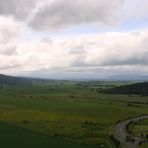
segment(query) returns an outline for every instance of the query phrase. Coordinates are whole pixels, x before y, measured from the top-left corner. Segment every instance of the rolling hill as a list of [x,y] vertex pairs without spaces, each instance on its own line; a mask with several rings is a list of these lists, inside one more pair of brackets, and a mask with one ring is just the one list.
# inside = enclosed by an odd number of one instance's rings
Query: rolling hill
[[49,83],[49,82],[53,83],[51,82],[56,82],[56,80],[45,79],[37,78],[22,77],[11,76],[2,74],[0,74],[0,85],[30,85],[35,82]]
[[111,89],[107,89],[102,91],[103,93],[114,94],[135,94],[148,95],[148,82],[140,82],[142,83],[138,83],[126,85],[112,88]]
[[31,84],[31,79],[28,78],[18,77],[11,76],[0,74],[0,85],[27,85]]

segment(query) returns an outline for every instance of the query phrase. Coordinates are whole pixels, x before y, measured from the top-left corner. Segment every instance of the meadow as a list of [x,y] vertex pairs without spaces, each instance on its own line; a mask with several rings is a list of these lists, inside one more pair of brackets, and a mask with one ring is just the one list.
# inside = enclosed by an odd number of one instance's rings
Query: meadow
[[145,142],[144,144],[138,147],[139,148],[147,148],[148,146],[147,142],[146,144]]
[[[139,116],[144,114],[148,114],[148,98],[147,96],[120,94],[106,94],[100,93],[100,90],[106,89],[131,83],[132,82],[111,82],[89,81],[54,81],[50,83],[33,82],[33,84],[26,86],[10,86],[4,85],[0,86],[0,137],[0,141],[4,141],[2,145],[5,148],[15,148],[20,147],[25,148],[32,148],[47,147],[58,148],[56,147],[65,148],[84,148],[82,147],[89,148],[98,148],[102,147],[107,148],[114,148],[113,144],[109,137],[109,133],[111,133],[114,129],[114,127],[118,121],[124,120],[132,117]],[[10,139],[11,143],[7,143],[8,139]]]
[[146,120],[141,121],[135,124],[137,125],[133,126],[133,130],[132,128],[133,131],[132,131],[134,135],[139,136],[148,134],[148,119],[144,119]]

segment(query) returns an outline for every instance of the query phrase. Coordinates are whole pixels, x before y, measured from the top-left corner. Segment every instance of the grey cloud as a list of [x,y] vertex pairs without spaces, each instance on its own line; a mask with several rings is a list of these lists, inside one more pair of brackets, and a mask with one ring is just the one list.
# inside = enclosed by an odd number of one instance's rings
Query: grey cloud
[[[16,39],[17,35],[18,34],[14,31],[19,31],[15,28],[10,29],[12,28],[4,28],[0,30],[1,35],[1,39],[0,42],[4,44],[8,44],[7,43],[12,41],[12,40]],[[17,30],[12,30],[15,29]]]
[[0,0],[0,15],[4,15],[13,16],[19,19],[23,20],[27,18],[31,13],[34,9],[34,7],[35,7],[38,0]]
[[29,24],[33,29],[38,30],[43,30],[62,29],[66,27],[82,24],[92,24],[92,23],[96,24],[100,24],[107,25],[111,26],[119,22],[118,17],[119,12],[118,11],[122,5],[124,1],[125,0],[113,0],[115,1],[109,0],[74,0],[76,1],[70,0],[55,0],[50,4],[45,6],[39,9],[35,16],[30,22]]
[[96,59],[95,60],[95,61],[90,62],[86,62],[86,58],[83,54],[83,56],[79,55],[77,59],[78,60],[76,60],[70,65],[73,67],[99,67],[101,66],[105,67],[110,66],[114,67],[119,66],[121,67],[126,65],[130,66],[134,66],[138,65],[147,66],[148,64],[148,59],[147,57],[148,53],[148,49],[147,51],[143,51],[136,53],[131,54],[133,55],[128,56],[124,55],[126,56],[118,57],[118,55],[113,55],[107,54],[109,55],[105,55],[105,59],[101,61],[100,61]]
[[[72,67],[98,67],[102,66],[106,67],[110,66],[114,67],[119,66],[121,67],[126,66],[131,66],[133,67],[137,65],[146,66],[148,65],[148,57],[147,59],[148,51],[148,40],[147,31],[145,32],[133,32],[125,36],[119,35],[115,37],[117,38],[110,37],[110,40],[116,40],[120,38],[121,39],[117,41],[119,42],[113,42],[113,43],[102,46],[101,48],[104,48],[101,54],[101,50],[99,53],[99,43],[98,45],[96,41],[95,49],[96,48],[98,48],[97,52],[96,53],[91,55],[91,52],[78,53],[77,57],[73,61],[71,64]],[[91,50],[91,48],[93,53],[93,49],[92,47],[89,49],[89,42],[88,45],[86,44],[89,50]],[[77,47],[74,51],[76,50],[77,52]],[[106,40],[108,40],[107,37]]]
[[13,65],[10,64],[6,65],[0,66],[0,70],[6,70],[10,69],[17,68],[20,66],[18,65]]
[[43,37],[41,40],[41,42],[49,44],[52,44],[53,41],[51,41],[53,40],[47,37]]
[[110,57],[111,58],[104,61],[99,65],[104,66],[117,66],[128,65],[132,66],[137,65],[148,65],[148,61],[147,54],[148,56],[148,51],[146,52],[140,52],[136,54],[138,55],[134,55],[134,54],[133,52],[133,56],[131,56],[127,58],[123,59],[119,59],[119,58],[114,56]]
[[15,57],[11,56],[10,58],[8,55],[0,55],[0,62],[1,60],[0,66],[0,70],[6,70],[6,71],[10,69],[15,69],[16,68],[18,70],[20,66],[20,65]]
[[1,44],[0,49],[0,54],[3,55],[16,55],[17,53],[16,48],[17,50],[17,46],[13,45],[7,45],[3,46],[5,45],[2,46]]
[[69,54],[84,54],[86,52],[84,48],[84,45],[78,45],[80,46],[76,46],[72,48],[70,48]]
[[23,26],[20,25],[22,24],[18,22],[11,18],[4,17],[0,17],[0,55],[12,55],[16,54],[17,47],[18,45],[17,40],[21,35],[23,31]]
[[[132,44],[131,42],[130,44],[130,39],[129,37],[129,41],[126,42],[126,39],[121,45],[120,43],[116,43],[116,45],[110,49],[116,51],[112,53],[108,52],[105,57],[105,61],[104,59],[101,63],[101,65],[106,66],[119,66],[128,65],[132,66],[137,65],[146,65],[144,66],[148,65],[148,56],[147,58],[148,52],[148,39],[147,32],[140,33],[136,32],[137,33],[131,33],[131,38],[135,39],[133,40],[131,40]],[[123,52],[124,50],[125,52],[125,53]],[[122,53],[119,52],[121,51]]]

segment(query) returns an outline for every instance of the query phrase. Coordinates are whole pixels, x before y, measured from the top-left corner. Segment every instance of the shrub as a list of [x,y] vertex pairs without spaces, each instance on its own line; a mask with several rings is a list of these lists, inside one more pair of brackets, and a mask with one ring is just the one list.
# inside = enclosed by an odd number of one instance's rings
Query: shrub
[[30,123],[26,120],[23,120],[22,122],[23,124],[27,124]]
[[57,137],[59,136],[58,133],[54,133],[54,136]]
[[120,144],[120,140],[119,142],[113,135],[110,135],[110,138],[111,140],[117,148],[119,148]]

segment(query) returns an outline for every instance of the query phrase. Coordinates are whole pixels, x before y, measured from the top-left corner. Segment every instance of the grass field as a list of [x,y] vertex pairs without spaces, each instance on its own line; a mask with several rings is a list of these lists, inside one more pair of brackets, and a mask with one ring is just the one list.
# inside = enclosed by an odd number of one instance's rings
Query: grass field
[[143,135],[148,134],[148,119],[146,119],[144,120],[139,122],[133,127],[133,131],[134,135],[139,136],[141,136],[141,134],[145,134]]
[[[140,136],[148,134],[148,119],[144,119],[146,120],[143,120],[139,122],[136,124],[135,123],[135,127],[134,125],[132,129],[133,134],[140,137]],[[148,147],[148,143],[145,143],[140,146],[138,147],[141,148],[147,148]]]
[[[123,120],[128,118],[145,114],[148,114],[148,108],[147,104],[148,100],[148,97],[143,97],[136,95],[124,95],[104,94],[98,93],[98,90],[109,88],[115,86],[124,85],[126,82],[88,82],[59,81],[51,83],[34,83],[33,85],[20,87],[14,86],[1,86],[0,91],[0,115],[1,125],[0,127],[3,132],[0,132],[0,137],[2,137],[7,141],[7,137],[11,139],[7,134],[3,137],[3,133],[8,132],[7,128],[11,130],[14,135],[13,139],[18,139],[19,138],[24,139],[29,145],[25,147],[35,148],[44,147],[40,145],[43,143],[45,144],[44,148],[54,145],[54,147],[63,147],[63,148],[67,147],[71,148],[75,147],[77,148],[82,147],[100,147],[111,148],[112,146],[108,137],[109,132],[111,127],[115,125],[117,121]],[[15,140],[12,145],[11,143],[11,148],[18,148],[15,144]],[[21,132],[20,136],[16,135],[16,131]],[[5,148],[9,147],[9,143],[5,142],[6,144]]]
[[145,143],[140,146],[137,148],[148,148],[148,143]]
[[14,125],[2,122],[0,122],[0,146],[4,148],[8,148],[12,147],[17,148],[40,148],[42,147],[47,148],[52,147],[57,148],[61,147],[70,148],[74,148],[78,147],[79,148],[84,148],[88,146],[72,143],[62,140],[46,135],[41,134],[33,131],[21,128]]

